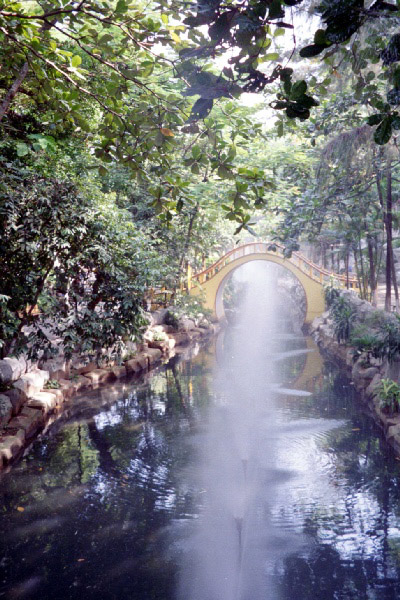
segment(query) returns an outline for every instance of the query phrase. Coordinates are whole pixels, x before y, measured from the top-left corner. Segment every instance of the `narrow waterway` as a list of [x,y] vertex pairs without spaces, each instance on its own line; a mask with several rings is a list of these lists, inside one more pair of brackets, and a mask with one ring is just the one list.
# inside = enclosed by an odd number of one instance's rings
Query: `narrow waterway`
[[281,600],[394,599],[400,596],[400,465],[369,417],[362,413],[352,388],[334,366],[323,361],[311,340],[289,329],[283,307],[273,305],[273,284],[267,272],[248,270],[251,281],[239,321],[189,359],[177,359],[142,383],[117,385],[84,398],[33,447],[24,459],[0,479],[0,598],[50,600]]

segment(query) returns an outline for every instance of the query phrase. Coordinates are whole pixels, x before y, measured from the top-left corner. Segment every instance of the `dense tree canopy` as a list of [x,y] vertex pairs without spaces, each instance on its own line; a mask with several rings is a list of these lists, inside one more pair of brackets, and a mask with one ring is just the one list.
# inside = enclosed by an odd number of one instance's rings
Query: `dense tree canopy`
[[[0,130],[0,188],[1,258],[0,318],[2,353],[14,352],[25,343],[24,332],[38,348],[54,351],[54,339],[60,340],[66,353],[79,346],[82,352],[94,352],[106,345],[118,353],[125,342],[140,337],[148,288],[179,289],[188,265],[198,270],[244,236],[255,234],[285,240],[288,254],[306,240],[321,250],[321,261],[326,262],[326,247],[336,248],[336,270],[345,268],[351,254],[366,296],[375,292],[384,254],[388,292],[396,281],[393,240],[396,223],[398,105],[400,101],[398,7],[392,3],[331,0],[318,5],[290,0],[227,2],[204,0],[183,5],[166,0],[149,4],[128,0],[34,1],[20,2],[0,1]],[[259,103],[249,105],[247,91],[258,95]]]

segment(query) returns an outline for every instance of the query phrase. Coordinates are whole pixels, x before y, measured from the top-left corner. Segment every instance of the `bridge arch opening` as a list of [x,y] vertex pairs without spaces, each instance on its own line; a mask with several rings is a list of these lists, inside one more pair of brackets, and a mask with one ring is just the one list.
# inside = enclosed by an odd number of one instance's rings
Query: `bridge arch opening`
[[241,265],[253,261],[262,260],[280,265],[292,273],[299,281],[305,292],[307,309],[304,324],[311,324],[314,318],[319,316],[325,311],[325,304],[323,286],[332,283],[339,287],[349,287],[358,291],[357,279],[351,279],[339,274],[332,273],[313,263],[298,252],[294,252],[291,257],[286,257],[284,249],[280,244],[258,241],[233,248],[209,267],[202,271],[191,276],[188,283],[190,295],[203,295],[203,305],[212,312],[216,318],[223,318],[222,292],[221,285],[227,275]]
[[307,294],[301,282],[290,270],[279,264],[270,261],[263,257],[254,256],[253,261],[238,265],[230,270],[221,280],[215,295],[215,314],[219,321],[234,317],[235,311],[240,311],[240,297],[251,290],[251,277],[257,277],[257,270],[253,270],[256,263],[259,270],[260,266],[268,275],[271,281],[271,293],[275,296],[276,302],[288,319],[293,321],[298,328],[303,325],[307,312]]

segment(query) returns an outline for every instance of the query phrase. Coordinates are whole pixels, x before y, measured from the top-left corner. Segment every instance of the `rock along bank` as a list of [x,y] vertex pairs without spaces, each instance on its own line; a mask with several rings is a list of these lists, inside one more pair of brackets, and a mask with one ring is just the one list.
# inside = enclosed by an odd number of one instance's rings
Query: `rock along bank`
[[188,318],[183,319],[174,327],[163,323],[163,315],[156,314],[152,324],[144,334],[143,341],[124,356],[120,364],[112,362],[100,366],[88,357],[75,356],[70,363],[61,358],[44,361],[33,362],[22,356],[17,358],[11,357],[0,360],[0,472],[5,470],[23,455],[25,451],[45,428],[61,416],[79,396],[119,380],[133,381],[183,350],[185,346],[212,336],[219,330],[219,325],[204,321],[198,323]]
[[395,314],[376,309],[368,302],[359,298],[353,291],[341,290],[328,310],[314,320],[309,331],[323,354],[344,370],[352,381],[363,403],[384,433],[387,440],[400,456],[400,413],[395,410],[388,409],[387,402],[383,396],[383,383],[388,384],[394,383],[394,389],[398,385],[400,376],[400,356],[396,350],[398,338],[398,347],[400,351],[400,320]]

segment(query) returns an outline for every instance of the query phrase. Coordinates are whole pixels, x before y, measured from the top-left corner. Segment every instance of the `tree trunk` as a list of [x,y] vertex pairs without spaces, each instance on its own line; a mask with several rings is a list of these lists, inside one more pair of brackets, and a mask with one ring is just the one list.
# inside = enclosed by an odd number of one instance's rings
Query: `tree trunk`
[[360,294],[363,299],[364,296],[364,292],[363,281],[360,268],[357,259],[357,251],[355,247],[353,251],[353,252],[355,268],[358,285],[360,290]]
[[[377,166],[376,169],[376,182],[379,201],[382,209],[383,220],[386,233],[386,254],[385,277],[386,290],[385,297],[385,311],[391,311],[391,291],[392,267],[391,263],[392,255],[392,205],[391,182],[391,176],[387,179],[386,204],[383,197],[381,171]],[[387,175],[391,175],[391,171],[390,162],[388,162],[386,171]]]
[[361,285],[361,290],[363,299],[367,299],[368,295],[368,283],[364,267],[364,261],[362,252],[361,241],[361,237],[359,240],[360,268],[360,278],[362,286]]
[[194,224],[195,219],[197,215],[199,206],[200,205],[196,204],[190,217],[189,222],[186,238],[181,258],[179,263],[178,272],[178,278],[181,279],[182,270],[186,257],[189,248],[191,236]]
[[1,103],[0,108],[0,122],[8,111],[11,103],[13,99],[17,93],[20,87],[27,75],[29,70],[29,65],[27,60],[23,65],[19,72],[17,77],[11,86],[6,95]]
[[399,295],[397,279],[396,275],[394,259],[393,247],[392,245],[391,252],[391,258],[392,278],[395,297],[395,303],[396,311],[399,311]]
[[[26,60],[19,72],[17,76],[0,105],[0,122],[8,111],[11,103],[15,96],[18,92],[29,71],[29,64]],[[45,21],[40,29],[40,33],[50,30],[57,21],[57,15],[52,20],[49,15],[49,19]]]
[[[388,160],[386,170],[387,179],[386,192],[386,227],[387,249],[386,270],[386,274],[388,278],[387,285],[387,298],[385,298],[385,309],[389,311],[391,310],[391,288],[392,284],[393,262],[392,230],[392,194],[391,167],[390,160]],[[389,288],[389,294],[388,291],[388,286]]]
[[326,248],[324,243],[321,244],[322,264],[322,266],[325,270],[326,268]]
[[371,292],[371,302],[374,307],[378,306],[377,305],[377,287],[376,268],[375,264],[373,247],[371,237],[367,235],[367,244],[369,264],[369,280]]

